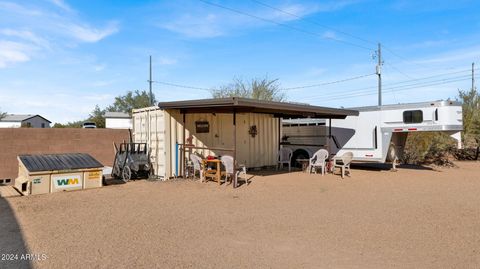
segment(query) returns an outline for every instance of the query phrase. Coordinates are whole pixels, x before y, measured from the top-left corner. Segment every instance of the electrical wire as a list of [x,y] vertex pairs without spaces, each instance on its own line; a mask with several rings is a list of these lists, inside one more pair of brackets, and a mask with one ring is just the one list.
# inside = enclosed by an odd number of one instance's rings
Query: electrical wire
[[366,39],[346,32],[323,24],[318,23],[315,21],[304,18],[296,14],[281,9],[257,0],[251,0],[251,1],[263,6],[271,9],[288,15],[296,18],[302,21],[308,22],[315,25],[334,31],[353,38],[363,42],[372,44],[376,45],[376,42],[371,41]]
[[[397,85],[400,84],[404,84],[409,81],[387,84],[381,91],[395,90],[395,89],[399,90],[403,90],[404,88],[419,87],[433,83],[441,83],[459,79],[464,80],[462,79],[467,79],[471,78],[471,75],[463,75],[457,76],[452,77],[433,80],[413,83],[411,82],[404,85]],[[332,98],[330,97],[346,97],[351,95],[372,92],[371,89],[377,89],[377,86],[369,86],[371,87],[366,87],[355,90],[350,91],[338,92],[329,94],[317,95],[313,96],[305,97],[305,99]],[[420,79],[410,80],[411,81],[417,81]],[[327,91],[332,93],[332,90]],[[396,85],[398,86],[391,86]]]
[[[454,78],[432,83],[427,83],[416,85],[407,85],[402,88],[395,89],[396,92],[422,88],[427,87],[448,84],[463,81],[470,80],[472,77],[464,77],[462,78]],[[310,98],[310,100],[317,100],[320,98],[331,100],[347,99],[350,98],[364,96],[372,95],[376,95],[378,91],[363,91],[365,92],[349,93],[337,95],[323,96],[319,96],[316,98]],[[392,93],[394,90],[394,88],[386,88],[381,92],[386,93]]]
[[300,86],[283,88],[282,90],[294,90],[308,88],[323,86],[339,83],[355,80],[367,77],[374,75],[376,75],[375,73],[371,73],[371,74],[362,75],[354,77],[347,78],[339,80],[328,82],[316,84]]
[[283,23],[272,20],[255,15],[235,9],[205,0],[197,0],[209,5],[217,7],[223,9],[259,20],[270,23],[299,32],[306,34],[315,36],[320,37],[323,39],[333,40],[334,41],[355,47],[370,51],[374,50],[365,46],[350,42],[322,35],[315,32],[308,31],[300,28]]
[[210,91],[209,92],[213,89],[209,89],[200,87],[185,85],[177,84],[168,82],[160,81],[152,81],[152,82],[165,85],[171,86],[179,88],[193,89],[198,90]]
[[416,79],[411,76],[402,71],[391,64],[387,62],[385,62],[385,64],[394,70],[406,77],[410,79]]

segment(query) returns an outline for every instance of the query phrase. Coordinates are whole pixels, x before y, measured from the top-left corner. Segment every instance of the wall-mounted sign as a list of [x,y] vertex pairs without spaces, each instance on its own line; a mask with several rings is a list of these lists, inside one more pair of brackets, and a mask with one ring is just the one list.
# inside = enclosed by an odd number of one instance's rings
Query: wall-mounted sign
[[249,127],[249,132],[248,132],[251,136],[253,138],[257,135],[258,131],[257,130],[257,126],[255,125],[253,125]]
[[73,175],[66,175],[52,176],[52,179],[55,189],[68,189],[82,187],[82,183],[81,176],[80,174],[77,174]]
[[195,123],[196,129],[196,133],[209,133],[209,122],[207,121],[196,121]]
[[91,171],[93,172],[89,172],[88,175],[88,179],[91,180],[97,180],[101,178],[101,172],[99,171]]

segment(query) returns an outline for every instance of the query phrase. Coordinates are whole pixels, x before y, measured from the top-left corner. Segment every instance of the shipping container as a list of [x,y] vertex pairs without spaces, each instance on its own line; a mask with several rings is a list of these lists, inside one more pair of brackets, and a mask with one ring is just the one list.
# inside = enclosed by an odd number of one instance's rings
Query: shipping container
[[[133,137],[135,143],[145,143],[149,144],[151,161],[156,176],[167,179],[181,174],[182,160],[181,148],[183,143],[183,115],[177,110],[164,110],[157,107],[146,108],[133,110]],[[270,114],[252,113],[237,113],[236,118],[236,159],[239,164],[244,164],[249,168],[271,166],[276,165],[277,153],[279,146],[279,139],[281,130],[280,119]],[[193,149],[186,155],[187,159],[192,151],[205,157],[209,155],[216,156],[231,155],[234,142],[233,127],[233,115],[229,113],[194,113],[185,115],[185,136],[190,144],[203,149]]]

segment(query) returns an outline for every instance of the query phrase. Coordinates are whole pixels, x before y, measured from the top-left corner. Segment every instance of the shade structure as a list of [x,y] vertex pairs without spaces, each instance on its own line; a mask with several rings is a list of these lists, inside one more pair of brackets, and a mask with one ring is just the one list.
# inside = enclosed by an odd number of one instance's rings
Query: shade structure
[[320,118],[343,119],[349,116],[357,116],[359,112],[354,110],[331,108],[298,103],[280,102],[258,100],[238,97],[232,97],[228,98],[206,99],[166,102],[161,102],[157,105],[162,109],[179,109],[183,113],[234,113],[257,113],[272,114],[276,117],[287,118]]

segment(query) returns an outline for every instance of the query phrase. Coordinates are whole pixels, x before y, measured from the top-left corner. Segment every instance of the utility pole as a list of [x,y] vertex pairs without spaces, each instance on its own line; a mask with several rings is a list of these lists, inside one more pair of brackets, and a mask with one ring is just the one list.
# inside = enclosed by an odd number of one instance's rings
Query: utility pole
[[149,77],[149,81],[148,79],[149,85],[149,89],[150,105],[153,106],[154,106],[153,102],[152,85],[153,81],[152,80],[152,57],[150,54],[150,60]]
[[378,48],[377,53],[378,63],[376,67],[376,72],[378,76],[378,106],[382,106],[382,83],[381,70],[381,66],[383,65],[381,53],[381,43],[378,43]]
[[474,68],[475,64],[476,63],[472,62],[472,70],[471,68],[472,75],[472,79],[471,77],[472,81],[472,90],[475,90],[475,71],[474,73],[475,67]]

